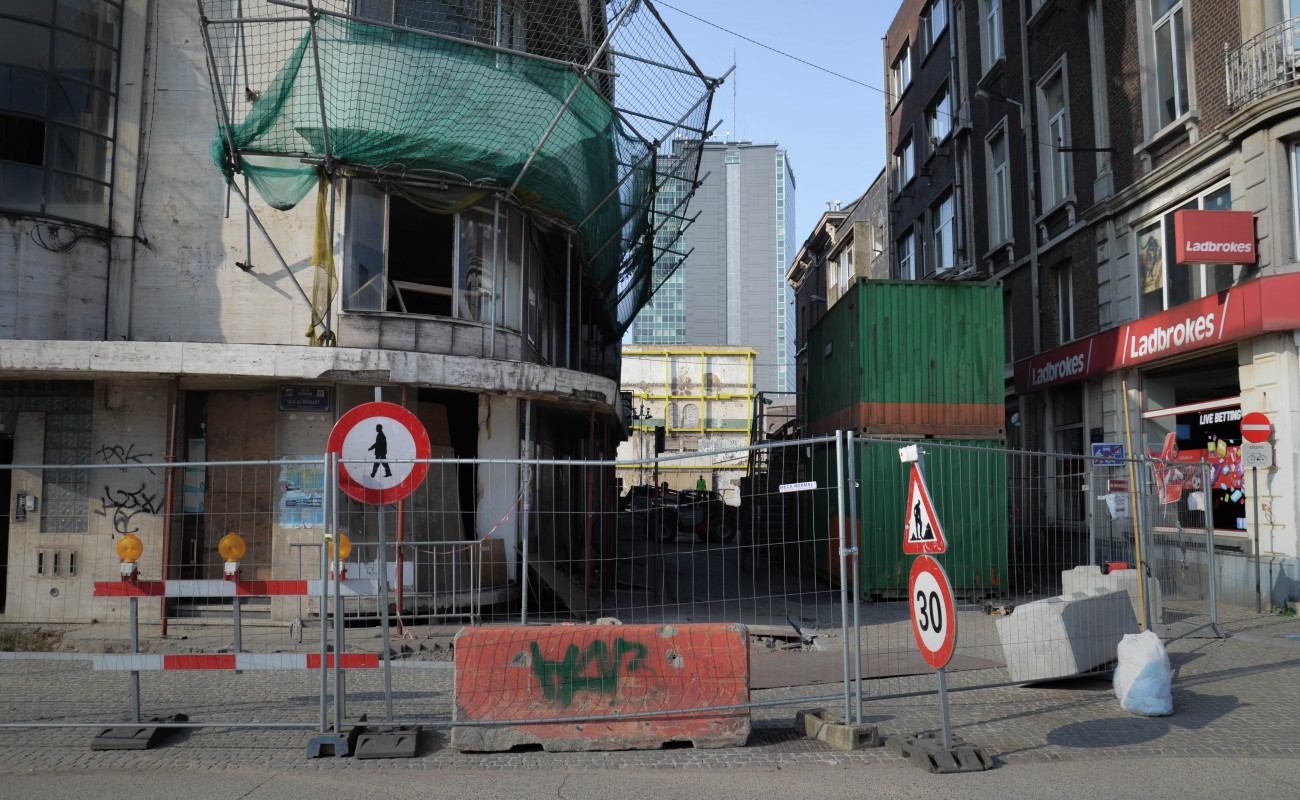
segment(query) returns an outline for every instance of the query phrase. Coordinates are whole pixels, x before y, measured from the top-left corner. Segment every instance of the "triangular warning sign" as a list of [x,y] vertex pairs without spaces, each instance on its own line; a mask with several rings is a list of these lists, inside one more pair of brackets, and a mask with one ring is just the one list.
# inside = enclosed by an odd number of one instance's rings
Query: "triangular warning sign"
[[903,553],[913,555],[945,553],[947,547],[945,538],[937,516],[934,510],[929,491],[925,483],[924,477],[918,464],[913,464],[910,479],[905,526]]

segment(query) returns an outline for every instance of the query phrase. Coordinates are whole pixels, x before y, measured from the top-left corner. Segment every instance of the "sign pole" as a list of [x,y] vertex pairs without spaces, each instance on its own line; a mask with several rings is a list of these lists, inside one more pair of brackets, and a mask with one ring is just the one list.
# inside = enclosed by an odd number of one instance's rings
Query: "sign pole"
[[952,750],[953,744],[950,721],[946,671],[945,666],[937,668],[941,717],[943,744],[944,749]]
[[[949,705],[947,687],[946,670],[944,666],[939,666],[937,670],[939,699],[940,703],[942,738],[943,746],[947,751],[953,748],[950,720]],[[916,465],[923,472],[923,451],[918,449]],[[949,622],[955,624],[955,618]]]
[[[992,761],[983,750],[960,741],[952,734],[946,667],[955,652],[958,624],[957,605],[948,574],[933,555],[947,553],[947,543],[921,470],[921,448],[914,444],[899,449],[900,461],[912,463],[904,522],[904,555],[915,555],[908,578],[907,593],[913,634],[925,662],[936,671],[942,735],[940,741],[930,734],[890,739],[889,747],[929,772],[965,772],[991,769]],[[948,763],[952,768],[935,768]]]
[[1257,601],[1257,613],[1262,613],[1262,599],[1261,576],[1259,494],[1258,485],[1258,467],[1252,467],[1252,491],[1254,522],[1254,544],[1255,566],[1255,577]]
[[377,505],[379,555],[378,560],[378,586],[381,617],[381,629],[382,637],[384,690],[386,722],[391,724],[393,714],[391,672],[391,661],[386,550],[387,546],[385,524],[385,504]]
[[[391,723],[393,714],[391,679],[391,658],[388,601],[387,564],[386,554],[385,504],[381,502],[376,505],[378,546],[377,570],[383,656],[384,695],[385,701],[385,722]],[[375,386],[375,402],[382,402],[382,387]]]
[[1261,412],[1253,411],[1242,416],[1240,426],[1242,440],[1241,449],[1241,462],[1243,466],[1250,466],[1252,471],[1252,487],[1254,518],[1254,547],[1256,594],[1256,612],[1262,614],[1262,596],[1258,470],[1260,466],[1267,468],[1273,466],[1273,453],[1268,441],[1272,431],[1272,425],[1267,415]]

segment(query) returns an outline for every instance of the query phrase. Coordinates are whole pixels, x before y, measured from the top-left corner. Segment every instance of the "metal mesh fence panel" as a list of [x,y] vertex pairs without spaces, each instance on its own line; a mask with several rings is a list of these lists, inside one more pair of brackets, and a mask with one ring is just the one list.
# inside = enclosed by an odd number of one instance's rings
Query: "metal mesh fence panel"
[[[104,450],[98,463],[6,467],[12,492],[4,635],[0,676],[48,669],[48,693],[7,697],[0,720],[7,724],[86,724],[181,712],[199,723],[315,726],[328,719],[412,720],[460,727],[466,749],[491,746],[482,731],[506,731],[536,744],[532,724],[589,718],[664,719],[714,708],[724,727],[692,729],[681,737],[702,743],[736,735],[734,710],[752,701],[748,689],[778,691],[761,702],[799,702],[799,696],[874,698],[934,690],[934,675],[917,645],[908,580],[913,559],[902,547],[915,523],[910,471],[895,440],[824,437],[712,454],[712,458],[761,465],[722,489],[673,490],[653,479],[685,465],[683,455],[652,462],[429,459],[425,478],[400,500],[380,505],[358,503],[337,488],[335,460],[152,464],[129,452]],[[1117,638],[1145,624],[1168,636],[1190,635],[1217,622],[1218,544],[1198,493],[1214,482],[1211,465],[1008,451],[994,445],[918,442],[921,469],[946,551],[936,556],[952,586],[956,644],[947,671],[955,688],[1021,683],[1103,672],[1112,666]],[[610,698],[645,697],[652,685],[666,686],[675,706],[610,703]],[[494,641],[452,639],[462,625],[473,635],[506,630]],[[456,685],[480,668],[501,681]],[[645,476],[620,492],[617,474]]]
[[[107,723],[181,713],[216,724],[317,725],[322,714],[324,643],[319,613],[327,507],[323,461],[148,463],[148,455],[107,446],[97,451],[98,463],[19,465],[5,467],[17,500],[10,516],[0,671],[48,669],[48,697],[11,697],[0,719],[6,723],[61,724]],[[283,694],[284,701],[266,702],[264,691]]]
[[[1165,636],[1189,635],[1214,623],[1214,565],[1204,555],[1213,551],[1213,533],[1195,499],[1178,504],[1165,488],[1171,465],[1153,459],[1110,459],[1097,463],[1080,455],[1010,451],[1005,448],[924,441],[918,444],[929,491],[947,543],[947,552],[936,556],[949,578],[955,598],[956,647],[947,668],[952,686],[972,687],[1034,682],[1109,672],[1122,634],[1152,627]],[[912,518],[905,494],[910,465],[899,461],[898,450],[907,442],[859,439],[854,449],[861,558],[863,698],[934,690],[933,672],[922,660],[906,585],[913,556],[904,555],[902,545]],[[1177,464],[1179,478],[1189,487],[1208,484],[1208,464]]]
[[[670,490],[666,483],[633,485],[619,498],[609,498],[601,537],[596,538],[604,580],[598,613],[627,621],[738,622],[751,626],[777,626],[793,633],[793,626],[818,627],[838,623],[828,612],[839,601],[834,588],[824,581],[825,572],[836,568],[827,543],[838,536],[835,526],[838,491],[834,448],[825,440],[809,440],[765,448],[774,467],[764,476],[743,481],[725,493],[705,488]],[[662,457],[656,466],[665,473],[694,457]],[[711,452],[715,461],[748,456],[745,450]],[[634,471],[636,463],[613,464],[623,471]]]

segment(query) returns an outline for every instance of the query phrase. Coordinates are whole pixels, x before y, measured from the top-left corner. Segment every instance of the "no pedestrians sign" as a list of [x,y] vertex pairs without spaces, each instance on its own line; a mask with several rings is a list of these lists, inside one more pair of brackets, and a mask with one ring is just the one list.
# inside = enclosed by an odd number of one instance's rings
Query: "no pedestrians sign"
[[401,406],[384,402],[370,402],[354,408],[342,416],[332,429],[326,450],[339,456],[339,486],[347,495],[360,502],[373,505],[392,503],[409,495],[424,479],[428,470],[427,462],[419,460],[430,458],[431,449],[427,431],[416,416]]

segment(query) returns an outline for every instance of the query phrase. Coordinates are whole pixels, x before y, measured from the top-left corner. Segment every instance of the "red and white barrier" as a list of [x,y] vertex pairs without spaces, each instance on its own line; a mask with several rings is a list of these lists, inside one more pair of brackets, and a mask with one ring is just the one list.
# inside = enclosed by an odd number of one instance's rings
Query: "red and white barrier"
[[[276,596],[317,597],[322,595],[322,580],[188,580],[95,582],[94,597],[158,597],[181,598],[253,597]],[[339,595],[347,597],[374,596],[378,594],[378,581],[371,579],[345,579],[338,586]],[[335,592],[334,581],[328,581],[331,595]]]
[[[93,668],[98,671],[174,671],[320,669],[323,663],[320,653],[296,654],[276,654],[238,653],[234,654],[135,654],[96,655],[93,660]],[[339,660],[339,669],[377,669],[380,662],[379,655],[372,653],[344,653]],[[335,666],[334,654],[325,656],[325,666],[331,668]]]

